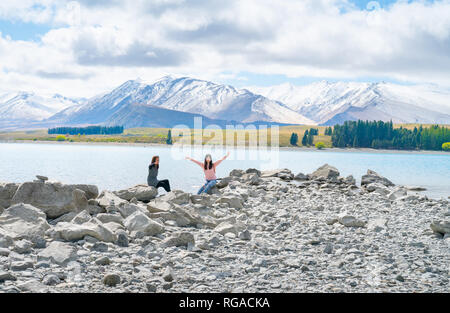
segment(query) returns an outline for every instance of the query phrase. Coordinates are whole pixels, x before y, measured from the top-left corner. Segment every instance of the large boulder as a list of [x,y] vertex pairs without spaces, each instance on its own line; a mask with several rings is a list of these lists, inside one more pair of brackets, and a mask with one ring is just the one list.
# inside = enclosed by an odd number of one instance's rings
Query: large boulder
[[147,216],[141,212],[136,212],[131,215],[124,220],[124,225],[130,232],[132,236],[136,235],[139,232],[149,236],[153,236],[164,232],[164,226],[151,219]]
[[190,200],[190,194],[179,190],[174,190],[158,198],[159,201],[163,201],[172,203],[173,204],[183,205],[184,204],[188,204]]
[[232,181],[236,179],[236,177],[230,176],[226,176],[228,177],[224,177],[218,180],[217,184],[215,185],[218,189],[222,189],[228,186],[228,184]]
[[293,180],[294,178],[294,174],[288,169],[276,169],[278,170],[274,170],[262,171],[260,177],[263,178],[267,178],[276,177],[280,178],[284,180]]
[[119,206],[118,205],[118,210],[124,219],[128,217],[136,212],[140,212],[145,214],[148,213],[147,209],[145,206],[133,204],[131,203],[126,203]]
[[326,164],[320,167],[309,176],[313,179],[325,178],[323,179],[331,179],[339,177],[340,173],[338,169],[330,165]]
[[46,220],[46,215],[40,210],[32,205],[20,203],[12,206],[5,210],[0,216],[0,230],[3,229],[4,235],[8,234],[12,239],[31,239],[37,237],[43,237],[45,233],[50,227]]
[[25,203],[30,204],[40,209],[46,214],[48,218],[55,218],[72,211],[81,211],[87,208],[87,200],[95,198],[98,196],[98,188],[93,185],[65,185],[58,182],[51,182],[35,181],[22,183],[18,188],[11,201],[11,204]]
[[259,185],[262,181],[257,173],[247,173],[243,175],[242,175],[240,179],[241,182],[246,184],[253,185]]
[[102,223],[97,218],[92,218],[89,222],[81,224],[77,224],[65,222],[58,223],[53,229],[49,230],[51,237],[58,239],[62,239],[68,241],[75,241],[82,240],[86,236],[90,236],[95,238],[101,241],[108,242],[115,242],[117,238],[115,234],[109,229],[102,225]]
[[67,265],[67,263],[76,259],[77,257],[76,248],[73,246],[67,243],[56,241],[54,241],[47,247],[38,254],[38,260],[50,261],[62,266]]
[[153,213],[164,212],[168,212],[173,209],[174,205],[172,203],[158,199],[154,199],[147,204],[147,208],[148,212]]
[[98,198],[99,199],[96,199],[99,206],[103,208],[107,208],[107,207],[112,205],[115,206],[119,206],[128,203],[128,201],[121,198],[109,191],[102,191],[102,192]]
[[231,208],[242,209],[243,207],[243,201],[240,197],[232,195],[228,195],[224,196],[221,196],[221,197],[217,199],[215,203],[226,203]]
[[11,201],[19,186],[19,184],[13,183],[0,183],[0,208],[7,208],[11,205]]
[[369,185],[373,183],[378,183],[383,185],[387,187],[395,186],[391,181],[375,172],[371,170],[368,170],[366,175],[363,175],[361,181],[361,186],[364,186]]
[[115,195],[124,200],[130,201],[131,199],[135,198],[139,201],[142,201],[147,202],[153,199],[157,196],[158,193],[156,188],[150,186],[144,185],[136,185],[136,186],[126,189],[114,192]]

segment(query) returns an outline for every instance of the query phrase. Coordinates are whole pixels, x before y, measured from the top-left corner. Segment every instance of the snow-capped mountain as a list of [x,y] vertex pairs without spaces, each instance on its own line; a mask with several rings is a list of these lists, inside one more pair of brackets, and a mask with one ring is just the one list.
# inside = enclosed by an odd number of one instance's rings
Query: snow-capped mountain
[[405,86],[388,83],[375,83],[339,82],[333,83],[322,81],[304,86],[296,86],[289,84],[285,84],[269,87],[248,87],[247,89],[271,99],[280,101],[293,110],[313,120],[319,124],[332,125],[349,120],[391,120],[396,123],[431,123],[450,124],[450,92],[426,85]]
[[73,99],[67,98],[58,94],[50,95],[39,95],[29,92],[12,92],[10,93],[4,93],[0,95],[0,129],[17,126],[23,126],[27,124],[42,121],[48,118],[58,112],[66,108],[83,103],[83,99]]
[[120,120],[127,126],[129,121],[123,119],[120,114],[127,116],[129,112],[123,108],[137,108],[129,105],[139,105],[139,110],[142,114],[145,108],[157,108],[206,116],[207,118],[215,120],[225,120],[245,123],[256,122],[268,122],[290,124],[315,124],[313,120],[308,119],[279,102],[271,100],[246,90],[240,90],[231,86],[216,84],[211,82],[190,78],[175,78],[168,76],[153,83],[147,83],[141,80],[129,80],[109,93],[89,99],[85,104],[65,109],[52,117],[49,121],[58,121],[70,124],[105,123],[110,123],[111,119]]

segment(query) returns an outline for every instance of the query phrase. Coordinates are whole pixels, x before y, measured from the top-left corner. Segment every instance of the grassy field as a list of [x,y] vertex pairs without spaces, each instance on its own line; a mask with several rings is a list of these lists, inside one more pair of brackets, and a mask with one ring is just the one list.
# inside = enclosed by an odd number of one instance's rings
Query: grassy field
[[[172,129],[172,138],[173,142],[210,145],[221,145],[256,146],[259,142],[262,146],[266,141],[268,145],[272,145],[272,133],[269,127],[266,133],[260,130],[255,129],[237,130],[203,130],[203,135],[201,130],[184,130]],[[130,129],[126,129],[122,135],[66,135],[63,141],[76,142],[129,143],[143,143],[166,144],[169,128],[134,128]],[[295,132],[298,136],[298,146],[301,146],[301,141],[305,131],[311,128],[315,128],[319,130],[319,135],[314,136],[314,144],[318,142],[323,142],[326,147],[331,147],[331,136],[324,136],[326,126],[314,126],[300,125],[298,126],[284,126],[279,128],[279,135],[277,139],[275,135],[274,140],[278,139],[280,147],[289,147],[291,134]],[[0,140],[54,141],[58,141],[57,135],[48,135],[46,130],[33,130],[31,131],[7,132],[0,132]],[[410,129],[421,126],[418,124],[395,124],[396,129],[401,126]],[[421,125],[428,128],[431,125]]]

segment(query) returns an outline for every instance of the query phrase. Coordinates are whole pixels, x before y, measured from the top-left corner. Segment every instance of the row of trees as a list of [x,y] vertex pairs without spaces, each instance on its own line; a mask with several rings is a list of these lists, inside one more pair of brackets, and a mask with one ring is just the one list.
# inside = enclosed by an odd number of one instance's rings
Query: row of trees
[[123,126],[114,126],[110,127],[102,126],[88,126],[86,127],[62,127],[52,128],[48,129],[48,134],[61,134],[66,135],[64,134],[73,135],[104,135],[121,134],[125,131]]
[[416,127],[412,130],[402,127],[398,128],[394,128],[392,122],[372,121],[373,122],[357,120],[359,121],[348,121],[341,125],[335,125],[332,134],[332,145],[335,147],[358,147],[392,149],[408,149],[439,150],[443,149],[443,144],[450,141],[450,128],[435,125],[428,128],[423,128],[422,126]]
[[[311,128],[311,129],[305,131],[304,135],[301,142],[302,146],[309,146],[313,145],[314,137],[316,135],[318,135],[319,130],[315,128]],[[296,146],[298,145],[298,138],[299,138],[297,133],[293,133],[291,134],[290,143],[291,145]]]

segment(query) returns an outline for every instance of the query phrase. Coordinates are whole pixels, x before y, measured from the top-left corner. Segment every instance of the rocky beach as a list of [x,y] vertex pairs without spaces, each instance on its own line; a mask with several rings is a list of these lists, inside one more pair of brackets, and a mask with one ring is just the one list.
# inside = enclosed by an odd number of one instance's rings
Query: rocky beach
[[395,177],[386,178],[370,170],[362,177],[360,187],[352,176],[341,177],[338,169],[326,164],[310,174],[294,173],[287,169],[260,172],[256,169],[234,170],[221,180],[210,195],[194,195],[177,190],[160,196],[154,188],[141,185],[118,191],[99,191],[95,185],[70,185],[50,181],[47,177],[38,175],[36,181],[21,183],[0,183],[0,292],[69,292],[73,293],[100,292],[410,292],[448,292],[450,275],[450,207],[447,199],[430,199],[404,186],[395,186]]

